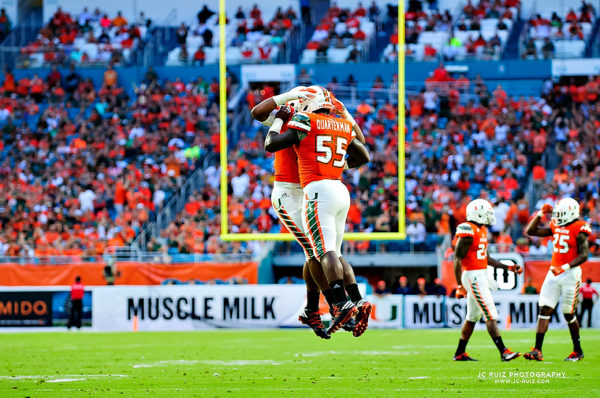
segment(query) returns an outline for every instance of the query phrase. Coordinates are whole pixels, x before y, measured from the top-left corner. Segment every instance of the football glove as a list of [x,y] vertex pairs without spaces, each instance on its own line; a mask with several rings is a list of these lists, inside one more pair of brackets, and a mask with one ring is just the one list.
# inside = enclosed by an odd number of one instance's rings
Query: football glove
[[550,270],[555,276],[557,276],[563,273],[569,269],[571,268],[569,264],[567,263],[559,267],[550,266]]
[[307,88],[303,86],[298,86],[285,93],[274,96],[273,99],[278,107],[290,101],[301,99],[312,99],[315,94],[307,90]]
[[513,272],[519,275],[522,273],[523,273],[523,267],[519,265],[515,264],[508,266],[508,270]]
[[552,206],[548,204],[544,204],[542,208],[538,213],[538,215],[540,218],[544,216],[546,214],[551,214],[553,210],[553,208]]
[[465,289],[460,284],[458,287],[457,285],[455,292],[455,296],[457,299],[461,299],[466,297],[467,293]]

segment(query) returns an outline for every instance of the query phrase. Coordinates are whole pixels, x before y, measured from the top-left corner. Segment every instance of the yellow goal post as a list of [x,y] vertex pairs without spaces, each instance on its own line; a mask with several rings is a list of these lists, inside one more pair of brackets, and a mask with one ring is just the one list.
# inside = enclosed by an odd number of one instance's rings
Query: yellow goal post
[[[228,223],[227,167],[228,162],[227,111],[226,70],[226,0],[219,0],[219,32],[220,38],[219,42],[220,132],[220,208],[221,216],[220,220],[221,230],[220,238],[225,241],[248,241],[252,240],[265,241],[291,241],[295,239],[288,233],[230,233]],[[406,238],[405,229],[405,99],[405,45],[404,0],[398,0],[398,116],[398,232],[352,232],[344,234],[344,240],[376,241],[387,240],[402,240]]]

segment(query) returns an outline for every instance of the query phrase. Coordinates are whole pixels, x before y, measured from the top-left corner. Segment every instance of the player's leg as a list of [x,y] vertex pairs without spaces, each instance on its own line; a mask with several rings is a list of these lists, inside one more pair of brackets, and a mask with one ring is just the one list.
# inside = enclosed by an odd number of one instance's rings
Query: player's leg
[[355,324],[353,325],[344,326],[344,329],[351,330],[354,337],[359,337],[366,331],[369,324],[369,319],[373,310],[373,306],[363,298],[358,287],[352,266],[344,257],[340,256],[340,261],[344,270],[344,283],[346,286],[346,291],[352,300],[358,309],[358,314],[356,315]]
[[485,321],[488,332],[494,343],[499,351],[503,361],[510,361],[520,356],[519,352],[513,352],[504,345],[497,323],[498,315],[497,311],[489,285],[487,270],[478,270],[469,275],[467,279],[468,284],[467,287],[472,293]]
[[308,239],[304,233],[301,226],[302,194],[302,190],[291,187],[284,187],[276,184],[273,189],[271,197],[272,205],[278,217],[284,226],[286,227],[303,249],[305,256],[305,262],[303,268],[303,278],[305,282],[307,291],[307,306],[303,310],[299,316],[299,321],[312,329],[317,336],[326,339],[330,337],[325,330],[325,327],[321,320],[319,312],[320,289],[318,285],[312,277],[309,268],[313,252]]
[[358,307],[358,312],[355,319],[351,319],[343,326],[345,330],[352,331],[355,337],[361,336],[367,329],[370,315],[372,311],[372,305],[362,298],[358,287],[353,269],[349,262],[342,257],[342,248],[347,216],[350,205],[350,196],[348,191],[344,184],[339,183],[340,199],[340,207],[336,216],[335,226],[336,228],[336,252],[337,252],[344,271],[344,282],[346,291],[351,301]]
[[577,361],[584,358],[580,340],[580,326],[576,315],[579,293],[581,282],[581,267],[576,267],[566,272],[562,275],[559,283],[561,288],[562,302],[561,306],[563,314],[568,325],[573,345],[573,352],[564,360],[569,361]]
[[328,284],[327,280],[323,271],[321,263],[315,258],[310,258],[304,265],[308,267],[311,276],[314,281],[318,286],[320,290],[323,294],[330,308],[334,305],[333,293]]
[[[471,358],[466,351],[467,344],[472,334],[476,324],[482,316],[482,312],[476,301],[475,297],[470,289],[467,289],[467,309],[466,318],[461,331],[461,336],[458,343],[457,349],[453,358],[456,361],[476,361],[476,359]],[[466,287],[468,283],[468,275],[473,271],[464,271],[462,277],[462,284]]]
[[332,290],[335,302],[334,309],[334,317],[328,330],[331,334],[336,331],[351,317],[357,312],[356,305],[347,299],[343,278],[343,268],[336,250],[336,218],[341,204],[339,199],[340,195],[338,183],[343,186],[339,181],[325,180],[310,183],[305,189],[303,212],[303,220],[305,229],[310,239],[315,255],[321,262],[326,279]]
[[537,321],[535,347],[532,351],[524,354],[524,358],[531,360],[543,360],[542,350],[543,342],[549,323],[551,316],[558,302],[560,295],[560,289],[556,281],[556,277],[549,271],[545,279],[540,292],[539,304],[540,310]]

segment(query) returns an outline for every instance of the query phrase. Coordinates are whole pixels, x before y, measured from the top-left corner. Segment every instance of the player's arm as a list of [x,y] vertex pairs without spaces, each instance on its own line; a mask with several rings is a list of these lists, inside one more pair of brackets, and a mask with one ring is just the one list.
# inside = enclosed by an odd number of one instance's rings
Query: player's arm
[[552,212],[552,207],[546,203],[541,210],[537,213],[529,223],[526,230],[527,235],[532,236],[543,237],[552,236],[552,230],[547,227],[540,227],[539,225],[544,214],[548,214]]
[[353,126],[353,130],[356,135],[356,137],[354,137],[364,145],[366,144],[365,136],[364,135],[360,126],[355,122],[355,123]]
[[588,235],[581,232],[577,235],[576,239],[578,254],[578,256],[569,263],[570,268],[576,267],[581,265],[587,261],[589,256],[589,246]]
[[282,105],[275,115],[275,119],[267,134],[264,144],[264,149],[269,152],[276,152],[283,149],[291,147],[299,143],[300,139],[298,133],[295,129],[290,128],[282,134],[280,132],[284,123],[288,121],[291,114],[291,111],[288,106]]
[[513,272],[517,274],[521,274],[523,271],[523,267],[520,265],[514,264],[508,265],[501,262],[497,260],[490,256],[489,252],[487,256],[488,264],[488,265],[493,267],[494,268],[499,268]]
[[266,121],[272,113],[277,107],[276,101],[272,97],[262,101],[257,105],[252,108],[251,113],[253,118],[261,123]]
[[[473,241],[472,237],[462,236],[458,238],[455,249],[453,261],[455,276],[459,289],[457,289],[457,298],[459,293],[458,290],[462,289],[462,263],[467,254],[468,250],[471,245]],[[464,294],[464,288],[463,291]]]
[[[276,108],[289,102],[300,98],[305,99],[310,99],[315,95],[307,91],[306,91],[304,86],[298,86],[287,92],[269,98],[262,101],[251,110],[252,117],[256,120],[262,123],[267,121],[271,117],[272,113]],[[270,120],[271,123],[264,123],[270,126],[274,120]]]
[[336,109],[337,109],[336,113],[343,119],[349,121],[352,125],[353,132],[356,134],[356,138],[364,145],[366,144],[365,136],[362,130],[353,117],[347,109],[343,102],[338,99],[332,95],[333,102]]
[[501,268],[507,270],[508,270],[508,265],[504,264],[490,256],[490,255],[488,252],[487,258],[488,262],[488,265],[493,267],[494,268]]
[[349,145],[347,149],[348,156],[347,161],[348,168],[355,168],[367,163],[370,161],[370,156],[368,151],[364,145],[360,141],[356,140],[352,140]]
[[554,275],[559,275],[571,268],[579,266],[586,262],[588,260],[589,252],[589,247],[588,236],[586,233],[580,232],[576,238],[577,249],[578,253],[577,257],[570,262],[558,267],[551,266],[549,271],[552,271]]

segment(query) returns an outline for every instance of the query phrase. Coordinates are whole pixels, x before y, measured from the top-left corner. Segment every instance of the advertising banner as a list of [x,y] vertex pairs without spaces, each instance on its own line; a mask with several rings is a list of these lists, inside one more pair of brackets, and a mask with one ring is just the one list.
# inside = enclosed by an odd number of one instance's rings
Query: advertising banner
[[[28,290],[20,291],[15,290],[13,291],[0,291],[0,327],[37,327],[60,326],[67,326],[70,317],[71,309],[70,291],[51,290],[39,291]],[[92,321],[91,311],[92,307],[92,293],[88,290],[84,295],[83,301],[82,322],[82,326],[92,326]]]
[[[461,327],[466,315],[466,299],[459,300],[454,298],[430,296],[421,297],[417,296],[405,296],[404,307],[404,327],[409,328],[418,328]],[[498,323],[501,328],[505,328],[510,320],[510,328],[518,328],[533,329],[536,325],[539,309],[538,305],[539,295],[497,294],[495,298],[495,303],[498,313]],[[554,312],[550,321],[551,327],[567,327],[562,314]],[[598,315],[600,308],[594,308],[593,326],[598,326]],[[480,321],[483,327],[484,322]]]
[[33,291],[31,292],[0,292],[0,326],[5,327],[25,326],[30,327],[52,326],[52,320],[51,312],[52,304],[52,292]]
[[187,286],[143,286],[95,288],[93,300],[93,325],[96,330],[132,330],[135,321],[139,330],[189,330],[219,328],[255,328],[292,327],[299,326],[298,315],[305,305],[306,291],[304,285],[191,285]]
[[400,295],[390,295],[385,297],[369,296],[368,300],[372,303],[374,307],[369,324],[369,328],[402,328],[404,316],[403,312],[404,306],[404,296]]
[[[124,331],[201,330],[219,328],[240,328],[245,329],[301,327],[298,316],[306,304],[306,291],[304,285],[290,284],[271,285],[211,285],[121,286],[91,287],[86,290],[83,302],[83,325],[102,331]],[[460,328],[466,317],[466,301],[442,296],[391,295],[383,296],[370,295],[366,297],[374,307],[368,328]],[[70,313],[70,295],[66,287],[5,289],[0,292],[0,327],[67,326]],[[494,297],[499,316],[498,323],[503,330],[509,321],[511,328],[534,329],[537,321],[539,295],[524,295],[508,291],[496,291]],[[551,318],[551,328],[566,328],[562,313],[554,313]],[[592,327],[600,327],[600,304],[593,307]],[[324,322],[329,322],[328,306],[324,302],[321,310]],[[588,315],[584,315],[582,324],[587,325]],[[486,328],[482,320],[477,328]]]

